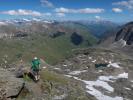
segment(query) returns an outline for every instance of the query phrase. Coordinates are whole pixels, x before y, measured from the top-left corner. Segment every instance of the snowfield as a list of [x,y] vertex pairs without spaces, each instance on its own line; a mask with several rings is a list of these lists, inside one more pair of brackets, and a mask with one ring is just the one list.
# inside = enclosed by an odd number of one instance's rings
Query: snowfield
[[[87,88],[86,92],[94,96],[99,100],[123,100],[123,98],[118,96],[113,96],[115,97],[108,96],[103,93],[94,87],[101,87],[107,91],[108,93],[112,93],[114,92],[114,88],[107,83],[110,82],[115,82],[115,80],[122,78],[123,78],[127,79],[128,77],[128,73],[122,72],[124,73],[119,74],[116,76],[99,76],[99,78],[95,81],[89,81],[80,79],[77,77],[69,75],[64,75],[70,78],[73,78],[79,81],[81,81],[85,83],[86,85],[86,90]],[[87,72],[85,71],[75,71],[68,74],[76,75],[82,72]]]

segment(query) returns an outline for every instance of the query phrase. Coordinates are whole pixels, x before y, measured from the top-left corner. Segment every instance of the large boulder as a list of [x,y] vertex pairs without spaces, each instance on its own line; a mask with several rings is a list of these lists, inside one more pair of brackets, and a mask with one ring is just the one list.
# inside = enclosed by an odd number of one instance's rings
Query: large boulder
[[4,69],[0,69],[0,100],[4,100],[5,97],[7,100],[8,96],[9,98],[14,96],[14,99],[16,95],[17,96],[21,90],[24,84],[22,79],[18,78],[15,78],[17,77],[10,72]]

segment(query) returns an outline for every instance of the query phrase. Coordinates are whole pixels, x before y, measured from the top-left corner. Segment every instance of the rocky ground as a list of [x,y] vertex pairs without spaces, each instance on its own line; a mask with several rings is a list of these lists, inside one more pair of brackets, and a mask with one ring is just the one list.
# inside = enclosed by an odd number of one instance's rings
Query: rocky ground
[[88,94],[89,95],[93,96],[95,98],[91,98],[91,100],[132,100],[133,98],[133,60],[127,56],[123,54],[117,53],[119,52],[114,52],[110,50],[96,49],[89,49],[87,50],[82,50],[77,52],[75,57],[72,58],[65,61],[58,65],[56,65],[58,66],[54,69],[61,73],[65,73],[65,77],[66,76],[72,79],[77,80],[85,84],[86,89],[85,90]]
[[91,48],[87,49],[79,50],[74,50],[75,55],[72,57],[63,61],[58,64],[54,66],[47,65],[42,59],[41,63],[42,61],[42,69],[40,73],[41,77],[41,80],[37,83],[33,82],[30,78],[26,76],[23,78],[16,78],[14,74],[15,71],[8,71],[5,69],[1,69],[0,72],[1,74],[0,79],[1,77],[0,84],[0,100],[14,99],[21,100],[132,100],[133,98],[133,60],[132,58],[120,53],[121,52],[115,52],[110,50],[97,48]]
[[23,87],[24,85],[23,80],[21,79],[16,78],[15,75],[14,75],[10,72],[4,69],[0,69],[0,75],[1,73],[0,78],[0,100],[4,100],[9,99],[10,100],[12,97],[12,99],[16,98],[19,93]]

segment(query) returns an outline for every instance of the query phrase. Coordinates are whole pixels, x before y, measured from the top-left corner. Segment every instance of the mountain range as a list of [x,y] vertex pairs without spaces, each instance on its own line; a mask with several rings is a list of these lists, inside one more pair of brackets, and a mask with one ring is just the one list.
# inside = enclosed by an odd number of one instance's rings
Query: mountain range
[[109,21],[103,20],[96,20],[94,21],[81,21],[77,22],[79,23],[86,26],[87,28],[88,26],[88,28],[92,34],[94,34],[96,37],[101,38],[108,32],[106,31],[109,31],[116,30],[121,24]]
[[[0,38],[1,46],[0,44],[1,51],[0,55],[2,60],[5,55],[9,56],[8,57],[8,62],[12,62],[12,60],[20,59],[21,58],[27,60],[33,59],[31,58],[36,55],[37,55],[40,57],[44,56],[46,61],[50,63],[54,63],[65,58],[66,57],[70,56],[72,53],[72,49],[79,48],[83,48],[87,47],[92,46],[97,43],[98,39],[92,34],[90,32],[88,28],[83,25],[73,22],[69,21],[65,22],[51,21],[37,19],[33,19],[29,21],[28,19],[16,19],[8,21],[10,20],[1,21],[0,30]],[[10,53],[9,51],[10,49]]]
[[110,48],[115,50],[119,50],[117,51],[125,53],[128,55],[132,57],[133,55],[132,51],[133,49],[133,44],[132,46],[133,42],[133,22],[128,22],[130,23],[125,24],[120,27],[116,28],[118,29],[114,31],[110,31],[102,40],[101,38],[100,45],[102,45],[104,47]]
[[[68,21],[50,21],[42,19],[32,19],[20,19],[6,20],[0,21],[0,80],[0,99],[5,100],[11,99],[26,100],[86,100],[133,100],[133,85],[132,87],[133,79],[133,51],[133,22],[128,23],[124,25],[116,24],[111,22],[105,21]],[[41,77],[39,82],[35,83],[30,76],[25,73],[30,71],[31,65],[31,60],[36,56],[39,58],[41,63],[40,77]],[[22,77],[17,77],[18,74],[22,74]]]

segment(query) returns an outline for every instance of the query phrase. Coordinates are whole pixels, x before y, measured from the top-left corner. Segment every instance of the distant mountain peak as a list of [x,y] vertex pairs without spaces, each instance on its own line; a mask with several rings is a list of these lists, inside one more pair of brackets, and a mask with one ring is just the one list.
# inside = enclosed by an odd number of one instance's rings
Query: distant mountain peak
[[117,32],[115,39],[115,41],[118,41],[122,39],[126,41],[128,45],[132,45],[133,43],[133,22],[130,22],[126,24]]

